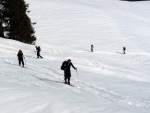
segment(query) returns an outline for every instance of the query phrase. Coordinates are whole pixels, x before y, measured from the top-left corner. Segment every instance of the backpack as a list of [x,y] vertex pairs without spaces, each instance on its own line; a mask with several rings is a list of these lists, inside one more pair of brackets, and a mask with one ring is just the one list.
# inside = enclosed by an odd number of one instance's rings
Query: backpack
[[64,61],[61,66],[61,70],[64,70],[65,66],[64,68],[64,64],[67,62],[65,61]]
[[41,51],[40,45],[39,47],[38,45],[38,50]]

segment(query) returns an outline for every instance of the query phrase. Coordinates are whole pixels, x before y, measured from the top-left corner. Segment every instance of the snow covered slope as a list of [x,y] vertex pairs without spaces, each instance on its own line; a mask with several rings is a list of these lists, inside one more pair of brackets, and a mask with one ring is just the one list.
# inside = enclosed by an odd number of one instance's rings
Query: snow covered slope
[[[95,113],[150,113],[150,89],[149,91],[150,83],[149,69],[150,67],[150,46],[149,42],[150,20],[150,1],[131,2],[115,0],[26,0],[27,3],[30,3],[30,8],[31,12],[29,15],[33,21],[37,22],[36,28],[37,44],[41,46],[43,59],[36,59],[35,48],[34,46],[21,43],[16,41],[0,38],[0,55],[1,53],[0,66],[0,113],[12,113],[12,111],[16,113]],[[61,63],[71,57],[74,66],[78,68],[78,76],[75,70],[72,69],[71,83],[75,86],[73,87],[63,84],[63,71],[60,70]],[[16,56],[18,49],[22,49],[25,56],[26,68],[19,67]],[[127,46],[127,54],[122,54],[122,47]],[[90,52],[90,46],[92,43],[95,47],[93,53]]]

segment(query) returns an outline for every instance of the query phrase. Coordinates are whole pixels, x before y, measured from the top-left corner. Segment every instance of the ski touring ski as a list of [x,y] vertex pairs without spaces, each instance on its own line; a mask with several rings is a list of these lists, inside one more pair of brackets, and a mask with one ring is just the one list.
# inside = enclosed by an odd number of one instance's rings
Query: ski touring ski
[[74,87],[74,85],[73,84],[69,84],[64,82],[64,84]]

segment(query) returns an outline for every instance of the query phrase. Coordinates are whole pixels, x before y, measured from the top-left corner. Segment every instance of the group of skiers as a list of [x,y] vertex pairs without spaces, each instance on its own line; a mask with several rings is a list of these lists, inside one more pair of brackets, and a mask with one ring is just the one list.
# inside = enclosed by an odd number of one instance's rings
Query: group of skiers
[[[71,66],[76,70],[78,69],[76,68],[75,68],[71,61],[71,59],[67,59],[69,60],[63,62],[61,68],[63,71],[64,69],[64,76],[65,84],[69,84],[70,86],[71,69],[70,71]],[[21,66],[21,63],[23,68],[24,66],[24,60],[25,58],[21,49],[18,51],[17,57],[18,57],[19,66]],[[40,46],[35,46],[37,55],[37,58],[43,58],[40,54],[41,49]]]
[[[23,68],[24,66],[24,60],[25,58],[21,49],[18,51],[17,57],[18,57],[19,66],[21,66],[21,63]],[[41,49],[40,46],[35,46],[36,48],[37,58],[43,58],[40,54]]]
[[[70,69],[72,66],[77,72],[77,68],[75,68],[71,61],[71,59],[67,59],[69,60],[63,62],[61,66],[61,70],[65,71],[64,72],[64,78],[65,84],[69,84],[70,85],[71,70]],[[25,58],[22,51],[23,50],[19,50],[17,55],[19,64],[20,67],[22,63],[22,67],[24,67],[24,60]],[[37,58],[43,58],[40,54],[41,49],[40,46],[35,46],[36,50]],[[126,47],[123,47],[123,54],[125,54]],[[93,50],[94,46],[92,44],[91,46],[91,52],[93,52]]]
[[[126,51],[126,47],[123,47],[123,54],[127,54],[124,52]],[[93,52],[94,47],[95,46],[91,45],[91,52]]]

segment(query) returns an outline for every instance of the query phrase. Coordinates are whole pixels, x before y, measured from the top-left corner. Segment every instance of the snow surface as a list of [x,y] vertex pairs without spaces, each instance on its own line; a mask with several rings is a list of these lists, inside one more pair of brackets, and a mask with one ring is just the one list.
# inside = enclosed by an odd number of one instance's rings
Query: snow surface
[[[37,45],[40,45],[42,50],[41,55],[45,58],[41,59],[36,59],[35,48],[34,46],[11,40],[0,38],[0,85],[0,113],[82,113],[150,113],[150,70],[149,72],[150,64],[150,45],[149,41],[150,31],[150,6],[150,2],[148,1],[131,2],[115,0],[26,0],[27,3],[30,3],[30,8],[31,12],[29,15],[33,21],[38,22],[35,26],[37,39]],[[75,86],[73,87],[63,84],[63,71],[60,70],[61,63],[71,57],[74,66],[78,68],[78,76],[75,70],[72,69],[71,83]],[[19,49],[22,49],[25,56],[26,68],[19,67],[16,55]],[[127,47],[127,54],[122,54],[122,48],[123,46]],[[94,52],[90,52],[90,46],[92,43],[95,47]]]

